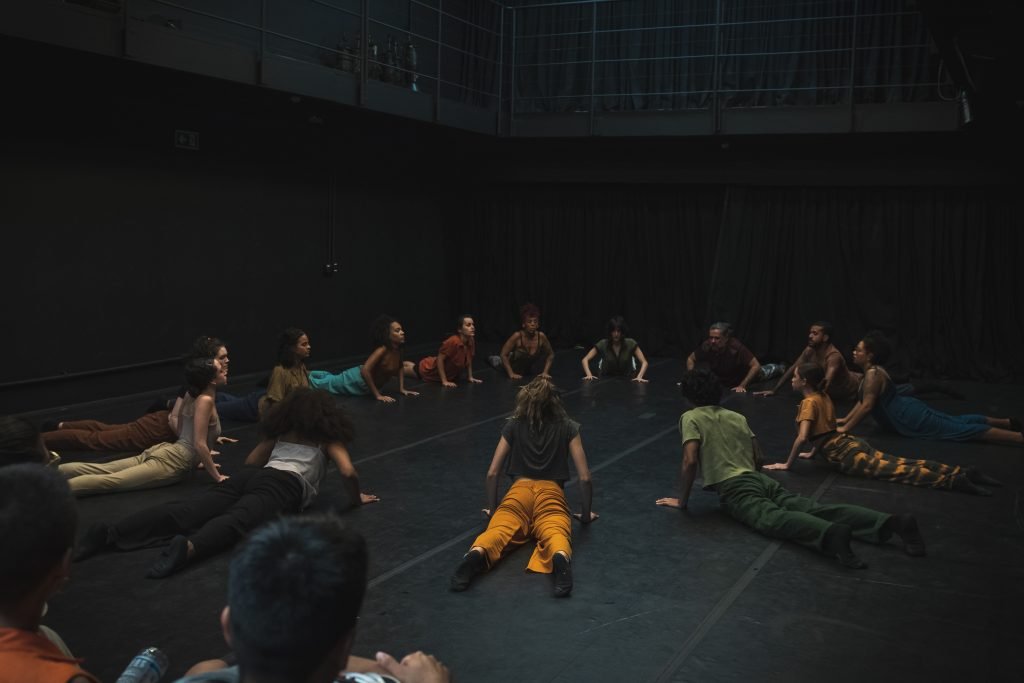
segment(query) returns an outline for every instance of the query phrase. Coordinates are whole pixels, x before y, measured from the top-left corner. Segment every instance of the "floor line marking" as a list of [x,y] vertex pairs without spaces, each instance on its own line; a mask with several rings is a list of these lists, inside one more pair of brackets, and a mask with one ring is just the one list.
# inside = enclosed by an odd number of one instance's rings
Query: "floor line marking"
[[[694,631],[684,642],[678,651],[653,680],[657,683],[668,683],[697,647],[725,614],[742,593],[783,544],[784,540],[777,540],[770,543],[744,572],[727,592],[715,605]],[[836,473],[830,473],[810,498],[815,501],[819,499],[837,477]]]
[[[481,532],[481,525],[478,523],[466,531],[414,557],[379,575],[368,582],[370,589],[402,573],[423,561],[436,555],[464,540]],[[593,472],[599,471],[659,439],[677,429],[674,425],[637,443],[614,456],[590,469]],[[567,482],[566,486],[573,484],[578,480],[574,479]]]
[[[357,465],[368,462],[442,438],[491,422],[508,417],[513,411],[507,411],[497,415],[436,434],[407,444],[382,451],[378,453],[354,460],[352,464]],[[563,392],[561,396],[570,396],[583,391],[584,387],[582,386],[573,390]],[[595,381],[590,386],[608,381],[603,378]],[[650,365],[654,366],[668,362],[669,358]]]

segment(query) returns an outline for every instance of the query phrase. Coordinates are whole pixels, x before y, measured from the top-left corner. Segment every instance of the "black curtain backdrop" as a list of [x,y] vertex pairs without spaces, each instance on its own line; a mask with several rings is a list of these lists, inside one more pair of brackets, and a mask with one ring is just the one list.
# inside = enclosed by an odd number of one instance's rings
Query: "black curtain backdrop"
[[809,322],[823,318],[835,324],[834,342],[846,353],[866,330],[880,328],[894,338],[896,354],[889,364],[894,373],[1003,381],[1024,381],[1024,362],[1016,346],[1024,331],[1024,287],[1016,269],[1024,250],[1024,237],[1015,229],[1024,217],[1024,201],[1009,188],[855,188],[540,186],[526,185],[479,193],[462,214],[473,240],[462,242],[461,306],[477,315],[482,338],[499,341],[518,327],[518,305],[531,300],[542,308],[542,327],[557,346],[589,345],[601,337],[610,315],[624,314],[646,353],[683,356],[705,337],[707,325],[716,320],[732,321],[739,337],[764,361],[791,361],[803,347]]

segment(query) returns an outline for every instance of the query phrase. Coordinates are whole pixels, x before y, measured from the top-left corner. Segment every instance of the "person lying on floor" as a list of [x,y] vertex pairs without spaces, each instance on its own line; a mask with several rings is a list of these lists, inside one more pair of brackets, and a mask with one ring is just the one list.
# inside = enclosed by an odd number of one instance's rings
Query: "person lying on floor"
[[790,470],[798,457],[810,458],[820,451],[830,465],[845,474],[943,490],[954,490],[988,497],[992,493],[978,484],[999,485],[998,481],[986,475],[976,468],[955,466],[928,460],[910,460],[885,453],[874,448],[864,440],[848,434],[839,434],[836,430],[835,410],[831,398],[822,389],[826,372],[815,362],[800,364],[793,373],[792,388],[804,396],[797,415],[798,433],[786,462],[765,465],[764,470]]
[[319,369],[309,373],[310,383],[315,388],[323,389],[337,395],[367,396],[372,395],[376,400],[386,403],[395,403],[394,397],[382,393],[381,388],[392,378],[397,377],[399,393],[403,396],[418,396],[418,392],[405,389],[404,376],[415,376],[414,363],[403,360],[402,348],[405,344],[405,333],[400,323],[389,315],[381,315],[371,324],[371,336],[374,350],[362,365],[352,367],[340,373],[334,374]]
[[[246,540],[230,564],[228,575],[228,603],[219,617],[224,637],[234,654],[229,658],[199,662],[178,683],[249,683],[273,681],[301,681],[305,683],[328,683],[347,680],[338,671],[383,673],[396,677],[403,683],[450,683],[449,669],[432,656],[418,651],[396,661],[391,655],[378,651],[374,660],[350,656],[367,581],[367,553],[365,540],[356,532],[345,528],[337,518],[325,514],[283,518],[258,529]],[[229,666],[227,659],[238,662]]]
[[979,414],[951,415],[934,409],[915,397],[901,394],[883,366],[888,359],[891,351],[890,343],[880,331],[870,331],[853,348],[852,360],[864,373],[859,400],[845,417],[837,419],[837,432],[848,433],[870,414],[878,424],[907,437],[959,441],[978,440],[1015,446],[1024,446],[1024,435],[1021,431],[1020,421],[1012,418],[998,418]]
[[868,566],[850,549],[851,538],[882,544],[895,533],[903,540],[905,552],[913,556],[925,556],[925,546],[914,517],[908,514],[892,515],[853,505],[826,504],[789,492],[771,478],[761,472],[761,449],[744,416],[719,406],[723,390],[718,378],[706,368],[687,371],[681,383],[682,395],[696,406],[681,415],[679,426],[683,446],[682,489],[680,498],[665,497],[656,500],[656,504],[686,510],[698,467],[702,470],[704,489],[715,491],[726,514],[769,537],[791,540],[835,559],[846,568],[864,568]]
[[[87,419],[44,423],[42,437],[47,448],[54,451],[131,452],[138,453],[161,443],[172,443],[178,439],[178,419],[184,398],[187,392],[187,386],[181,389],[170,408],[162,399],[159,406],[132,422],[116,424]],[[185,355],[185,360],[213,358],[228,371],[229,367],[228,351],[222,340],[202,334],[194,342],[191,348]],[[216,397],[219,416],[233,402],[230,397],[219,391]],[[235,442],[222,436],[217,443]]]
[[483,381],[473,376],[473,360],[475,353],[475,323],[472,316],[468,314],[458,315],[458,326],[455,332],[442,343],[436,356],[423,357],[414,367],[415,376],[424,381],[438,383],[447,388],[454,388],[462,370],[466,371],[468,383],[479,383]]
[[77,462],[61,464],[58,470],[68,478],[72,491],[79,496],[161,487],[175,484],[201,464],[216,483],[228,478],[219,473],[214,463],[210,444],[220,435],[220,424],[215,404],[217,388],[227,383],[227,367],[214,359],[193,359],[186,364],[185,375],[189,390],[182,402],[177,441],[158,444],[135,456],[104,463]]
[[264,522],[283,514],[297,513],[310,505],[316,496],[330,460],[339,469],[350,506],[378,502],[377,496],[361,492],[357,474],[346,447],[353,437],[352,424],[330,395],[323,391],[299,387],[269,409],[261,427],[264,439],[249,454],[244,471],[186,500],[165,503],[136,512],[113,524],[97,523],[87,530],[74,558],[77,562],[107,549],[129,550],[153,546],[170,538],[170,543],[146,573],[148,578],[163,578],[179,571],[190,563],[216,554],[234,545],[249,531]]
[[[527,566],[529,570],[540,573],[554,573],[554,597],[567,597],[573,589],[571,562],[571,514],[562,488],[570,476],[568,461],[571,457],[576,470],[582,499],[581,513],[573,515],[585,525],[599,518],[591,509],[592,491],[589,469],[580,434],[580,426],[567,415],[555,386],[548,378],[538,377],[518,390],[513,416],[506,422],[487,473],[486,486],[488,507],[482,511],[490,518],[486,531],[477,537],[450,579],[450,588],[454,591],[465,591],[477,574],[496,564],[507,550],[535,538],[536,547]],[[505,471],[514,481],[498,506],[497,501],[498,478],[507,458]]]

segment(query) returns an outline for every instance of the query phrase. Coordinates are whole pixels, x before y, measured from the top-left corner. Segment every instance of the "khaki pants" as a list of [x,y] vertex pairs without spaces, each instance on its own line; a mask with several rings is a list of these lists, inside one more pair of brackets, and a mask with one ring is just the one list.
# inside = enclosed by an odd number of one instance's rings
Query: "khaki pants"
[[137,490],[167,486],[177,482],[193,469],[196,455],[190,445],[182,443],[162,443],[148,449],[139,455],[106,463],[79,462],[62,464],[58,470],[69,479],[69,484],[76,497],[120,491]]

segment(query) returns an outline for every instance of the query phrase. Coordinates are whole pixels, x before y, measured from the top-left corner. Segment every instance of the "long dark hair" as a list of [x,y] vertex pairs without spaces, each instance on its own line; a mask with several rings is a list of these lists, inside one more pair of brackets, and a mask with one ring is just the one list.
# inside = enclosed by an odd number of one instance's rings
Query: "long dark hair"
[[188,360],[185,366],[185,381],[188,389],[188,393],[194,398],[198,397],[216,377],[218,370],[218,363],[214,360],[210,358],[193,358]]
[[299,328],[289,327],[283,331],[279,339],[277,354],[278,364],[285,368],[291,368],[298,365],[302,362],[298,357],[295,351],[295,347],[301,338],[307,334]]
[[891,345],[889,341],[881,331],[877,330],[873,330],[866,333],[862,339],[865,350],[873,355],[872,362],[877,365],[883,365],[888,361],[891,351]]
[[390,328],[391,324],[398,321],[392,316],[385,314],[381,314],[371,323],[370,332],[371,341],[374,349],[383,346],[390,347]]

